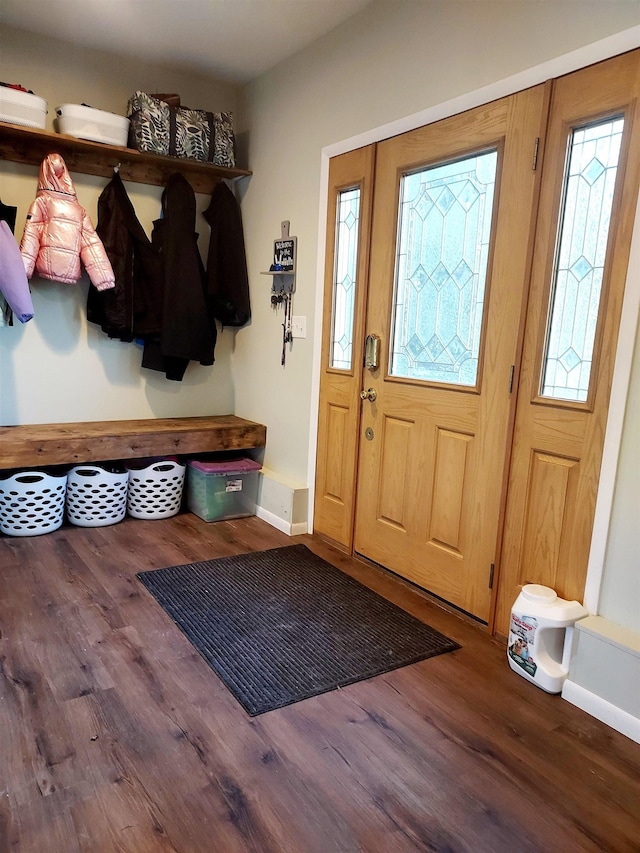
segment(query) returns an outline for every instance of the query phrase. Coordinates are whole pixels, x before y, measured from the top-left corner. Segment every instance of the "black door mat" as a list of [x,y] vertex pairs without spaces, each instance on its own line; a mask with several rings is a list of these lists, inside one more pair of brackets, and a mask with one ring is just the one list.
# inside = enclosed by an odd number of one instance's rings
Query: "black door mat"
[[138,573],[139,578],[249,714],[253,716],[437,655],[458,649],[459,645],[325,561],[303,545],[297,545]]

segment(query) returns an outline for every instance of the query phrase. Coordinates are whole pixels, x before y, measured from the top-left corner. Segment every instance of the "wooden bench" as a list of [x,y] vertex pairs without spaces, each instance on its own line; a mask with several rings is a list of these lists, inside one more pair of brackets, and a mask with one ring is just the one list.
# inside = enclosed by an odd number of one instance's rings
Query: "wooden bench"
[[0,427],[0,469],[28,468],[178,454],[192,454],[244,450],[264,447],[266,443],[266,429],[264,425],[231,415],[219,416],[68,423],[8,426]]

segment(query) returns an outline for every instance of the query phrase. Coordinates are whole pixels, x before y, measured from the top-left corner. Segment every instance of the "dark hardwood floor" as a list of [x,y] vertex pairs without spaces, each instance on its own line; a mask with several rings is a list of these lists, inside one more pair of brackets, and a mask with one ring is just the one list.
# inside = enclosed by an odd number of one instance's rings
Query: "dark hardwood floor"
[[[34,538],[0,538],[0,853],[75,853],[79,851],[214,853],[405,853],[419,851],[640,851],[640,747],[564,701],[527,683],[508,668],[503,647],[486,636],[482,629],[440,608],[391,575],[348,558],[309,536],[290,539],[254,517],[209,525],[188,513],[161,521],[126,520],[112,527],[87,529],[68,527]],[[463,645],[462,649],[250,719],[136,578],[137,571],[300,542]]]

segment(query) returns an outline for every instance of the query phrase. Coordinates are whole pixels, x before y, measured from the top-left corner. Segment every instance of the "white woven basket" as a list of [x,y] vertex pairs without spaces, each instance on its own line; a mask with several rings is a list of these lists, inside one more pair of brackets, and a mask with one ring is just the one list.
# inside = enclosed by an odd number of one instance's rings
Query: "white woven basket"
[[143,519],[159,519],[169,517],[178,513],[181,505],[185,476],[185,466],[173,461],[165,460],[159,460],[141,469],[128,467],[129,479],[127,506],[127,511],[130,516]]
[[66,507],[68,520],[75,525],[86,527],[97,527],[111,525],[122,520],[126,513],[128,482],[128,472],[115,473],[110,472],[99,466],[82,465],[74,467],[67,475]]
[[0,531],[12,536],[34,536],[54,531],[62,525],[64,514],[67,474],[53,475],[39,471],[24,471],[0,481]]

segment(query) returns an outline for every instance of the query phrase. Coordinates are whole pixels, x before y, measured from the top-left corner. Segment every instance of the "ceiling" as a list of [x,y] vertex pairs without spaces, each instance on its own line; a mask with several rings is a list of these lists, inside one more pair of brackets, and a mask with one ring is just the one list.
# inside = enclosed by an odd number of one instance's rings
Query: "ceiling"
[[366,6],[372,0],[0,0],[0,22],[16,27],[113,53],[161,62],[185,69],[209,73],[233,82],[246,83],[307,46]]

